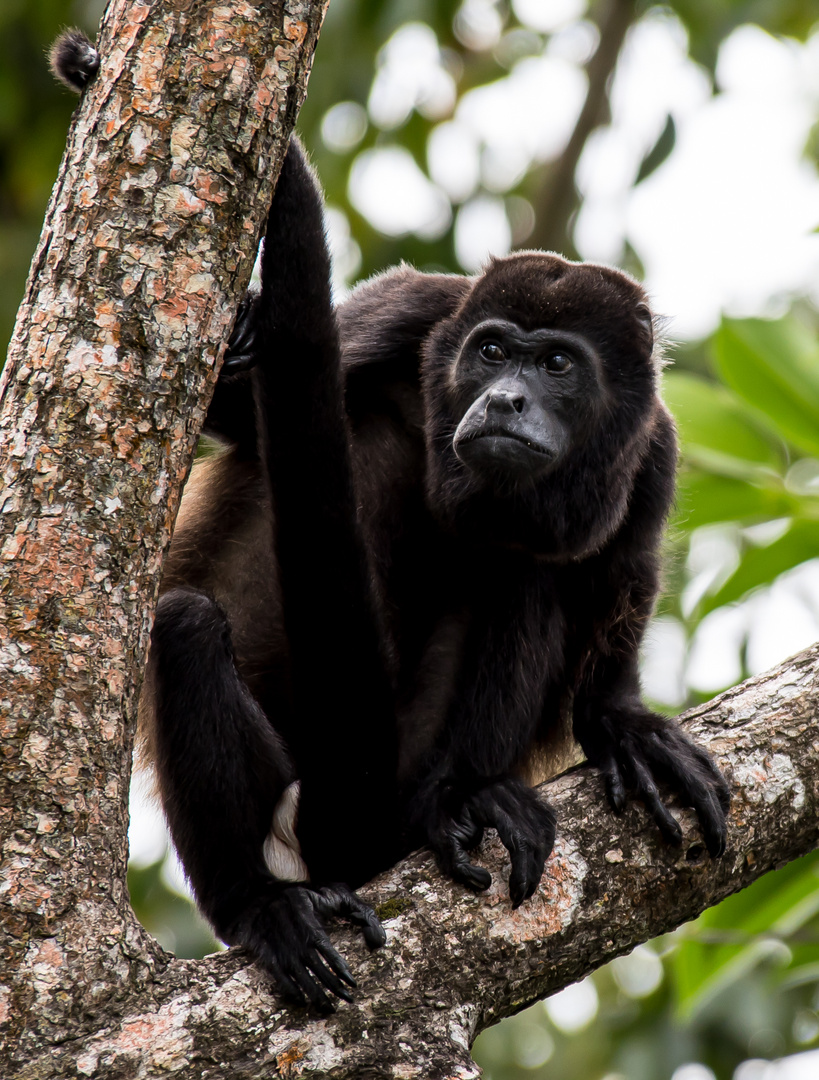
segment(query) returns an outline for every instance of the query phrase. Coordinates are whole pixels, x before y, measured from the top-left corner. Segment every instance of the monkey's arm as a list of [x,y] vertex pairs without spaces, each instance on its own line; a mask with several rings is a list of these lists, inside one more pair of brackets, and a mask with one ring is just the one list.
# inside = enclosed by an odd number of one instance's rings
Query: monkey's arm
[[[260,302],[262,335],[255,379],[261,463],[237,471],[233,454],[191,497],[199,526],[176,538],[189,565],[159,603],[152,639],[150,693],[146,713],[166,816],[200,906],[224,941],[243,947],[293,1001],[308,1000],[323,1012],[333,1007],[327,992],[348,999],[351,976],[323,930],[322,918],[337,914],[360,926],[369,946],[384,944],[385,936],[374,914],[346,886],[359,867],[344,860],[350,848],[369,850],[361,831],[387,828],[388,798],[365,818],[365,798],[387,782],[376,767],[392,736],[390,700],[375,719],[365,710],[385,704],[377,695],[383,683],[375,634],[366,610],[367,592],[346,475],[344,416],[336,411],[338,348],[329,296],[329,266],[323,238],[321,199],[298,144],[290,147],[269,215],[267,271]],[[295,780],[302,784],[298,823],[302,862],[282,861],[270,846],[270,831],[293,804]],[[219,488],[244,474],[248,477],[247,499],[225,504]],[[335,716],[340,706],[343,719],[358,717],[367,737],[361,740]],[[362,759],[376,776],[368,790]],[[255,628],[247,609],[257,604],[261,600]],[[209,594],[212,589],[223,597],[227,612]],[[264,484],[272,494],[273,514],[267,508]],[[376,718],[385,730],[370,737]],[[234,632],[240,645],[234,660]]]
[[624,808],[627,789],[642,800],[668,842],[679,843],[682,837],[680,827],[660,797],[657,780],[666,780],[698,815],[708,849],[714,857],[724,851],[729,794],[727,784],[707,754],[691,742],[672,721],[651,712],[642,702],[639,680],[638,650],[659,589],[657,547],[672,488],[676,452],[670,418],[662,411],[644,466],[637,478],[627,520],[608,552],[600,556],[591,574],[584,640],[579,647],[578,679],[574,699],[574,734],[590,761],[598,767],[604,777],[608,799],[616,813]]
[[293,140],[285,160],[268,221],[263,257],[257,362],[253,371],[260,456],[269,486],[276,521],[275,542],[292,676],[295,722],[286,736],[301,784],[298,833],[312,881],[363,881],[377,870],[367,852],[391,852],[397,842],[396,776],[397,756],[392,694],[382,656],[366,556],[356,514],[339,359],[338,333],[330,295],[330,270],[320,193],[298,142]]
[[[336,311],[341,353],[341,365],[347,403],[354,414],[360,401],[365,412],[370,408],[369,391],[376,384],[400,381],[420,391],[420,351],[427,334],[436,323],[450,315],[471,286],[468,279],[460,275],[422,273],[409,266],[401,264],[360,284]],[[240,304],[219,377],[205,423],[205,432],[238,445],[244,457],[255,456],[257,439],[254,414],[252,369],[258,364],[261,345],[262,306],[259,291],[250,289]]]
[[[432,847],[443,870],[472,889],[485,889],[491,882],[487,871],[471,862],[467,852],[479,842],[485,828],[495,828],[511,856],[510,897],[515,908],[535,892],[555,837],[555,817],[550,807],[518,775],[535,742],[543,698],[560,665],[561,616],[558,610],[543,610],[534,598],[538,595],[537,569],[532,567],[532,577],[516,589],[502,580],[482,583],[481,610],[465,643],[461,664],[462,675],[444,726],[419,773],[419,782],[409,801],[409,818],[419,840]],[[535,672],[519,658],[532,650],[542,658],[542,667]]]

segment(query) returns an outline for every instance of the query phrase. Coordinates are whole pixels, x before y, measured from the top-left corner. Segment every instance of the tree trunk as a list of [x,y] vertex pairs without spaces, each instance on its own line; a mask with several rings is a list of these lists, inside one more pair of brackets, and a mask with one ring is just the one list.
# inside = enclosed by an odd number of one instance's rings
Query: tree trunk
[[2,941],[0,1028],[6,1039],[4,1077],[46,1053],[32,1075],[73,1075],[77,1066],[47,1066],[52,1047],[106,1028],[167,962],[132,918],[125,886],[127,807],[136,698],[161,565],[236,306],[247,283],[283,153],[304,92],[326,0],[242,0],[234,4],[113,0],[104,16],[99,43],[103,69],[76,111],[0,384],[0,738],[3,756],[0,802]]
[[468,1078],[478,1075],[468,1051],[476,1032],[678,923],[816,844],[819,779],[816,734],[818,649],[690,714],[689,728],[735,778],[729,849],[718,863],[708,859],[689,812],[681,811],[687,837],[681,849],[666,848],[639,806],[617,820],[605,808],[600,781],[578,769],[543,789],[559,814],[558,842],[537,895],[513,913],[507,895],[508,859],[497,841],[486,842],[480,855],[495,877],[488,894],[474,896],[442,879],[426,854],[415,854],[368,889],[391,935],[388,947],[370,956],[349,929],[334,933],[360,982],[355,1002],[327,1020],[285,1010],[258,971],[234,951],[193,963],[167,955],[135,922],[125,888],[127,801],[135,701],[159,570],[236,301],[247,280],[290,125],[300,104],[322,13],[322,2],[136,3],[113,0],[102,26],[103,71],[80,105],[45,224],[0,389],[0,678],[2,959],[0,965],[0,1077],[8,1079],[196,1077]]

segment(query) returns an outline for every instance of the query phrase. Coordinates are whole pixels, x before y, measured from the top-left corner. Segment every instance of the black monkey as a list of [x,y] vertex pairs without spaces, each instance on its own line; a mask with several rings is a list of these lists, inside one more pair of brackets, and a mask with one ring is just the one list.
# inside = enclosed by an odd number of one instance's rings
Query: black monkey
[[[495,827],[511,855],[510,896],[516,906],[534,893],[555,836],[553,814],[523,779],[571,696],[575,736],[602,772],[613,808],[622,809],[627,789],[643,800],[667,840],[680,842],[681,829],[660,798],[656,782],[666,778],[697,811],[709,850],[717,856],[725,847],[727,786],[707,755],[640,702],[636,654],[658,590],[658,546],[674,487],[676,444],[672,421],[658,396],[651,314],[640,286],[616,270],[532,252],[495,260],[475,279],[397,268],[361,286],[337,312],[341,373],[329,297],[319,196],[297,143],[292,142],[275,196],[265,240],[261,296],[245,301],[207,421],[229,447],[197,468],[185,498],[166,571],[152,647],[153,737],[170,826],[202,907],[224,938],[244,944],[293,997],[295,985],[321,1008],[329,1004],[320,986],[341,993],[316,959],[314,941],[337,975],[342,965],[311,916],[326,913],[314,889],[340,881],[353,888],[403,853],[426,842],[447,872],[473,889],[487,888],[490,875],[468,858],[486,827]],[[281,884],[281,855],[296,849],[312,887]],[[330,890],[338,910],[375,925],[350,892]],[[295,837],[280,822],[298,777],[302,788]],[[266,872],[260,856],[273,818]]]
[[50,68],[55,77],[70,89],[79,93],[94,79],[99,69],[100,61],[99,53],[83,31],[73,28],[63,32],[54,42],[49,53],[49,62]]
[[621,810],[627,790],[642,800],[668,840],[680,842],[680,828],[660,798],[656,781],[666,779],[697,812],[711,854],[724,850],[728,789],[707,755],[641,703],[636,654],[658,590],[658,545],[673,493],[676,446],[673,424],[658,395],[651,314],[640,286],[618,271],[534,252],[493,260],[480,276],[424,275],[404,266],[363,284],[333,317],[320,196],[297,142],[292,142],[267,222],[261,295],[244,301],[206,424],[228,446],[196,467],[186,493],[164,575],[142,710],[171,831],[202,909],[225,940],[245,946],[291,998],[330,1008],[326,991],[346,999],[351,978],[321,926],[324,915],[343,914],[362,926],[371,947],[384,941],[375,917],[350,890],[415,846],[427,843],[448,873],[475,890],[489,885],[489,874],[468,859],[486,827],[495,827],[511,855],[510,896],[516,906],[534,893],[554,839],[554,816],[523,779],[564,709],[571,708],[576,738],[604,777],[611,806]]

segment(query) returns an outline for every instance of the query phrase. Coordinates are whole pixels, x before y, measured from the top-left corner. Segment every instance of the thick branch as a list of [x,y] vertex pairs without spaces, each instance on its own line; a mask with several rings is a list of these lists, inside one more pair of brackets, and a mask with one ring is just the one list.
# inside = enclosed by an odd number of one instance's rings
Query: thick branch
[[153,955],[132,919],[125,889],[127,802],[135,700],[161,564],[214,380],[220,347],[231,327],[237,299],[247,282],[284,147],[303,95],[325,0],[239,0],[234,4],[112,0],[100,31],[102,70],[79,106],[56,183],[0,385],[0,592],[0,841],[2,845],[0,1031],[15,1059],[109,1022]]
[[66,1043],[49,1051],[47,1076],[73,1076],[78,1066],[93,1076],[157,1077],[184,1071],[185,1079],[241,1077],[423,1078],[427,1080],[478,1077],[467,1048],[480,1029],[581,977],[604,962],[676,926],[765,873],[812,849],[819,838],[819,740],[814,723],[819,703],[819,646],[780,668],[748,682],[687,715],[686,726],[700,744],[709,747],[734,783],[728,851],[717,863],[707,857],[691,811],[678,810],[686,835],[681,849],[666,847],[639,805],[616,819],[605,806],[601,782],[586,768],[578,769],[542,788],[558,812],[558,840],[538,893],[515,912],[510,909],[505,881],[510,866],[498,841],[485,842],[479,858],[493,871],[494,883],[487,894],[474,896],[440,877],[428,855],[420,852],[377,881],[368,892],[390,931],[387,948],[370,956],[354,933],[343,930],[334,935],[360,983],[355,1002],[325,1021],[283,1011],[258,973],[232,952],[195,963],[164,958],[148,962],[129,1002],[90,1040]]

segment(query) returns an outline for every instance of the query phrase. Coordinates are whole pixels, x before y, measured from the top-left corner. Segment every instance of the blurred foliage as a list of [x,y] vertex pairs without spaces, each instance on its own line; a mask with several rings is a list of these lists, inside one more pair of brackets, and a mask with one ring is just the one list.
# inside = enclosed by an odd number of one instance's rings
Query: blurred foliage
[[4,358],[28,270],[65,143],[66,130],[77,99],[54,81],[48,69],[47,52],[56,34],[64,25],[80,25],[93,36],[103,5],[98,1],[69,3],[64,0],[39,0],[35,5],[23,0],[4,0],[0,7],[0,362]]
[[668,6],[678,15],[689,33],[691,56],[713,71],[720,44],[736,26],[748,23],[758,24],[773,34],[785,35],[804,40],[819,18],[819,3],[815,0],[674,0]]
[[[736,569],[712,591],[708,590],[687,618],[693,627],[706,614],[774,581],[778,576],[819,555],[819,349],[816,317],[801,310],[777,321],[725,320],[709,345],[713,371],[712,378],[672,371],[664,375],[665,396],[677,419],[683,450],[676,529],[687,533],[702,526],[723,523],[734,525],[738,544]],[[774,539],[753,526],[779,523]]]
[[169,951],[182,958],[198,958],[219,950],[220,946],[209,927],[186,897],[179,894],[165,879],[163,872],[165,861],[164,857],[146,866],[130,865],[128,871],[128,885],[132,906],[142,925]]
[[[538,1076],[575,1080],[667,1080],[678,1065],[701,1061],[720,1080],[730,1080],[738,1064],[750,1057],[771,1058],[819,1043],[819,859],[814,854],[767,877],[663,939],[615,962],[581,984],[482,1035],[475,1055],[492,1080]],[[707,614],[753,595],[819,553],[819,361],[816,314],[798,303],[787,316],[776,321],[726,319],[712,340],[678,350],[677,367],[665,375],[665,396],[678,421],[683,449],[679,502],[670,542],[668,593],[660,610],[679,621],[690,644]],[[440,51],[440,64],[453,80],[458,101],[467,91],[507,76],[521,58],[542,52],[549,34],[521,24],[508,0],[331,0],[299,126],[325,186],[329,205],[343,211],[351,228],[350,273],[362,277],[405,258],[422,268],[457,270],[452,224],[434,239],[384,236],[353,208],[348,197],[350,171],[361,153],[374,147],[401,146],[426,173],[428,139],[442,117],[416,103],[394,127],[378,128],[366,111],[384,47],[396,30],[415,20],[433,29]],[[78,24],[93,34],[102,0],[5,0],[0,9],[0,342],[7,341],[76,99],[49,76],[44,55],[60,26]],[[770,32],[804,39],[819,18],[819,0],[674,0],[664,6],[676,14],[688,34],[690,55],[715,77],[719,45],[735,27],[753,21]],[[130,868],[129,885],[135,909],[145,926],[179,956],[198,956],[216,947],[207,928],[166,880],[160,863]],[[537,163],[501,193],[517,244],[524,243],[554,162]],[[733,544],[734,564],[693,594],[687,555],[702,529],[721,529]],[[350,102],[361,129],[342,147],[322,135],[331,108]],[[676,151],[676,129],[671,116],[634,176],[638,184]],[[496,21],[497,38],[487,47],[468,47],[467,17]],[[599,23],[604,4],[628,0],[596,0],[587,17]],[[818,124],[805,149],[816,160]],[[626,248],[622,263],[633,270],[637,258]],[[635,18],[653,6],[643,0],[635,8]],[[498,194],[479,184],[477,193]],[[689,689],[689,703],[702,696]]]

